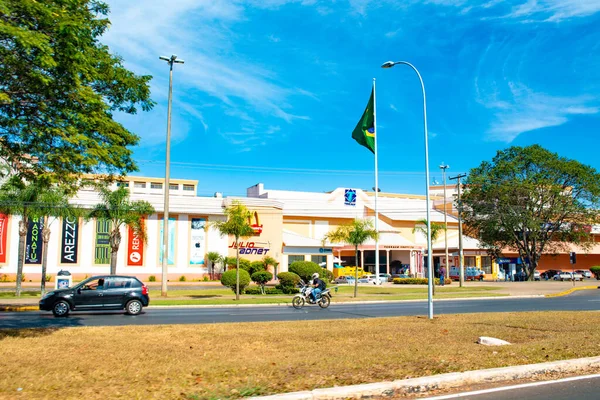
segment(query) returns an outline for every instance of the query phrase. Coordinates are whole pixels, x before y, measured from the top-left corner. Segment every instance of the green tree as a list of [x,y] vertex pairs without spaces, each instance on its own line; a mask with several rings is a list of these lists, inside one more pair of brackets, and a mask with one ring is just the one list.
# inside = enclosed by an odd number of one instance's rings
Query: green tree
[[207,258],[210,263],[210,272],[211,280],[214,279],[214,268],[216,263],[220,261],[222,256],[217,252],[208,252],[207,254]]
[[42,239],[43,244],[41,289],[44,294],[47,262],[47,251],[50,232],[48,217],[66,217],[78,215],[77,209],[69,206],[67,192],[42,179],[32,182],[25,182],[14,174],[0,188],[0,212],[11,215],[20,217],[19,224],[19,233],[16,290],[16,297],[21,295],[22,274],[25,254],[25,244],[30,220],[36,218],[43,221]]
[[363,219],[356,219],[349,223],[344,224],[326,234],[323,241],[329,241],[333,243],[346,243],[355,246],[355,278],[354,297],[357,297],[358,289],[358,247],[368,240],[371,239],[376,240],[378,237],[378,232],[373,227],[373,223],[371,220]]
[[243,204],[238,201],[233,201],[230,206],[225,207],[224,213],[226,217],[226,221],[216,221],[211,224],[219,231],[222,236],[226,235],[233,236],[235,240],[236,258],[236,300],[239,300],[239,295],[240,291],[239,284],[239,271],[240,267],[239,252],[239,239],[254,236],[254,231],[249,222],[251,218],[251,212]]
[[0,107],[0,157],[12,163],[28,166],[17,171],[22,178],[32,181],[37,177],[75,185],[81,173],[123,174],[137,169],[130,148],[138,143],[140,138],[112,119],[115,112],[133,114],[139,109],[150,110],[154,104],[150,99],[149,76],[137,76],[125,68],[121,58],[110,53],[109,48],[99,41],[110,25],[107,5],[99,0],[1,0],[0,5]]
[[144,242],[147,238],[143,218],[154,213],[155,211],[152,205],[146,201],[141,200],[137,201],[131,201],[129,197],[129,190],[122,186],[115,190],[111,190],[105,187],[99,189],[102,202],[96,205],[90,213],[88,218],[104,219],[111,221],[112,225],[109,240],[111,250],[110,273],[112,275],[116,274],[117,257],[118,251],[121,241],[121,235],[120,231],[121,227],[130,227]]
[[517,251],[522,259],[528,261],[527,274],[531,281],[542,254],[568,251],[570,242],[588,248],[592,243],[590,229],[585,228],[600,221],[598,210],[600,203],[600,175],[594,168],[560,156],[536,145],[526,147],[512,147],[498,152],[491,162],[485,161],[470,171],[462,201],[459,205],[468,233],[479,240],[492,256],[500,256],[503,250]]
[[273,275],[268,271],[263,270],[259,270],[259,271],[254,272],[251,276],[252,281],[260,285],[261,291],[261,292],[264,296],[265,293],[265,289],[264,288],[265,284],[269,282],[273,277]]

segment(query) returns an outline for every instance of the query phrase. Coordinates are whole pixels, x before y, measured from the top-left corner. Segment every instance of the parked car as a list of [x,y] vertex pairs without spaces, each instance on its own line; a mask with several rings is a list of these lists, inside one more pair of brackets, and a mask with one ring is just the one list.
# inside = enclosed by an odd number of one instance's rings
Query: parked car
[[334,281],[334,283],[339,284],[354,284],[355,282],[355,278],[352,276],[338,276]]
[[583,275],[577,271],[573,271],[575,272],[571,273],[572,277],[573,280],[578,281],[583,281]]
[[45,311],[52,311],[55,317],[65,317],[72,311],[119,310],[124,309],[127,314],[134,315],[140,314],[143,308],[149,305],[148,287],[135,277],[108,275],[106,276],[96,276],[89,278],[70,288],[54,290],[45,294],[39,302],[39,309]]
[[553,279],[555,275],[559,274],[563,271],[559,270],[550,269],[541,273],[541,278],[546,280],[551,279]]
[[392,280],[392,275],[387,273],[380,273],[379,276],[382,283],[387,282],[391,282]]
[[538,270],[534,271],[534,281],[540,281],[541,279],[541,274]]
[[592,274],[590,270],[576,270],[575,272],[580,274],[582,275],[584,279],[590,279],[592,278]]
[[375,275],[364,275],[358,279],[358,283],[375,283]]
[[552,280],[558,280],[563,281],[568,280],[572,280],[572,277],[571,272],[565,271],[561,271],[561,272],[553,276]]

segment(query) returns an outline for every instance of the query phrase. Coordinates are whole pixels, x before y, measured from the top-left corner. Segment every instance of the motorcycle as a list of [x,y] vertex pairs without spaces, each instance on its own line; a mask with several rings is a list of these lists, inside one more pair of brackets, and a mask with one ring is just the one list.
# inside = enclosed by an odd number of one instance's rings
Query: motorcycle
[[312,292],[312,287],[301,280],[301,285],[300,292],[294,296],[292,300],[292,304],[295,309],[301,309],[306,303],[311,304],[317,304],[322,308],[326,308],[330,305],[331,299],[331,293],[329,288],[327,288],[320,293],[320,297],[317,299],[316,303],[312,300],[310,293]]

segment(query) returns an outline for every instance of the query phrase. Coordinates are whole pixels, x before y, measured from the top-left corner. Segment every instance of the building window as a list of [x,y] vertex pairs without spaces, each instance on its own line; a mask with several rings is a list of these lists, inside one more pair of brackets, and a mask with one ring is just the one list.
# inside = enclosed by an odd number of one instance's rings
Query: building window
[[194,185],[186,184],[183,185],[183,190],[186,191],[194,191]]
[[475,256],[465,256],[464,259],[464,266],[467,267],[476,267],[476,263]]
[[179,190],[179,185],[177,184],[169,184],[169,190]]
[[162,183],[158,182],[151,182],[151,189],[162,189],[163,185]]
[[327,259],[327,257],[326,256],[314,255],[312,256],[311,257],[311,261],[318,264],[325,263],[326,263]]
[[305,260],[304,255],[289,255],[288,258],[288,268],[293,262],[298,261],[303,261]]
[[490,256],[482,256],[481,258],[481,262],[482,270],[483,270],[485,274],[492,274],[492,260]]
[[129,182],[118,182],[116,183],[117,187],[123,187],[128,188],[129,186]]
[[138,181],[134,182],[134,188],[146,188],[146,182],[136,182]]

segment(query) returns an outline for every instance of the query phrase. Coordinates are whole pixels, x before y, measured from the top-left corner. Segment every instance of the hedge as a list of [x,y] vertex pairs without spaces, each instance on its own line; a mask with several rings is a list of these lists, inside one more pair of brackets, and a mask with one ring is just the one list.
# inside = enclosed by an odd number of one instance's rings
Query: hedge
[[[394,278],[393,281],[394,284],[404,284],[423,285],[427,285],[428,283],[428,279],[426,278]],[[446,286],[447,285],[451,284],[452,280],[447,278],[444,282]],[[439,285],[440,283],[439,279],[435,277],[434,283],[435,285]]]
[[600,266],[593,266],[589,268],[591,272],[595,276],[597,280],[600,280]]
[[250,267],[248,272],[249,272],[251,276],[255,273],[257,272],[267,270],[263,261],[254,261],[250,263]]
[[278,280],[279,278],[280,286],[285,287],[295,288],[299,283],[300,281],[300,277],[296,274],[292,272],[282,272],[277,275]]
[[[260,287],[250,287],[245,289],[245,294],[252,294],[256,295],[258,294],[262,294],[261,289]],[[284,292],[280,289],[272,288],[268,288],[266,289],[265,290],[265,294],[270,295],[277,295],[284,294]]]
[[314,273],[318,273],[320,275],[323,273],[322,268],[317,264],[313,262],[309,261],[296,261],[291,264],[289,268],[289,272],[296,273],[304,282],[308,282],[313,278],[311,278]]
[[[236,290],[236,270],[230,270],[223,273],[221,277],[221,282],[223,286],[230,287],[235,294]],[[249,285],[250,281],[250,275],[244,270],[240,268],[239,273],[239,287],[240,293],[243,293],[245,287]]]

